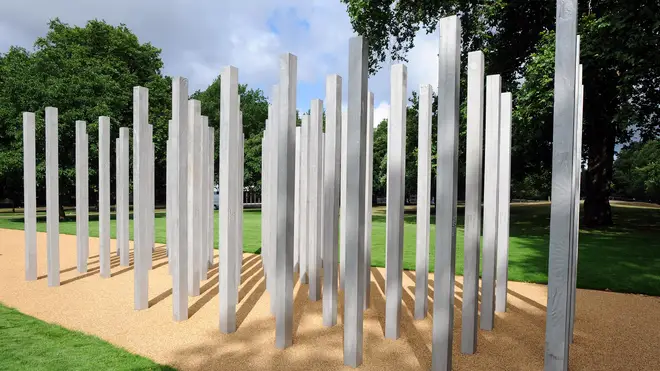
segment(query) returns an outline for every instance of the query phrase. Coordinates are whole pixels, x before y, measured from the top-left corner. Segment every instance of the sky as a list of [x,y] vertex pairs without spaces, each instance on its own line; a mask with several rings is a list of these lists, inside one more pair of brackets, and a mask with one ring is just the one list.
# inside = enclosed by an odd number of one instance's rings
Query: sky
[[[268,98],[278,78],[279,56],[288,52],[298,56],[298,77],[297,108],[302,111],[308,111],[312,99],[325,99],[325,77],[330,74],[338,74],[343,77],[344,85],[343,99],[345,109],[347,80],[348,40],[354,35],[345,5],[337,0],[104,0],[23,0],[0,2],[0,53],[6,52],[12,44],[31,49],[36,38],[46,34],[48,21],[56,17],[67,24],[83,26],[90,19],[104,20],[113,25],[124,24],[134,32],[142,43],[149,42],[161,49],[164,63],[163,73],[172,76],[182,76],[189,79],[190,92],[207,87],[226,65],[233,65],[239,69],[239,83],[246,83],[251,88],[260,88]],[[415,47],[408,55],[408,95],[422,84],[437,86],[437,61],[438,33],[428,34],[423,30],[416,36]],[[392,62],[387,60],[380,71],[369,79],[369,89],[375,96],[375,125],[389,116],[390,84],[390,66]]]

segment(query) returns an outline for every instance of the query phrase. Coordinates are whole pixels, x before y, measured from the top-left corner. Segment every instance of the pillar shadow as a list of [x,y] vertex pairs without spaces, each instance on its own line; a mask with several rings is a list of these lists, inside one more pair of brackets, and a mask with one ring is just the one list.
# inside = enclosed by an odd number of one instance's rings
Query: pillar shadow
[[249,278],[245,276],[242,276],[242,281],[244,281],[243,285],[239,291],[238,300],[239,304],[244,298],[252,289],[256,284],[263,276],[263,269],[259,269],[252,274]]
[[149,300],[148,304],[148,308],[152,307],[156,304],[160,302],[172,294],[172,290],[171,288],[153,298]]
[[[294,311],[293,318],[293,329],[292,333],[294,337],[297,333],[298,329],[306,308],[306,305],[301,304],[308,298],[309,285],[305,284],[300,284],[298,291],[294,293],[293,304],[293,308],[298,308],[302,309],[298,311]],[[299,274],[294,274],[294,278],[293,287],[295,288],[297,283],[299,279]]]
[[[415,305],[415,300],[410,294],[408,290],[404,287],[402,287],[402,306],[401,310],[402,316],[406,309],[411,312],[414,317]],[[413,287],[413,293],[414,291],[414,285]]]
[[413,272],[409,270],[403,270],[404,274],[410,278],[413,282],[416,282],[416,273]]
[[[134,266],[132,259],[129,263],[129,266],[119,271],[115,272],[111,274],[111,278],[127,272],[133,270]],[[152,269],[156,269],[160,267],[168,264],[167,260],[166,262],[162,262],[155,265],[153,265]]]
[[85,278],[93,276],[100,273],[100,268],[95,268],[91,270],[90,270],[86,273],[80,275],[60,282],[60,286],[65,285]]
[[[462,310],[462,293],[458,293],[454,290],[454,312],[455,314],[457,310]],[[430,296],[428,302],[428,308],[427,315],[431,318],[433,318],[433,313],[434,301],[432,296]],[[429,280],[429,285],[430,285],[434,284],[434,280]],[[454,281],[454,285],[459,285],[458,281]],[[478,300],[480,303],[480,298],[479,296]]]
[[431,369],[432,356],[421,334],[417,329],[414,323],[414,299],[407,290],[402,289],[402,297],[403,301],[408,308],[408,312],[402,308],[401,313],[401,327],[405,335],[405,340],[410,346],[422,369]]
[[[218,294],[219,290],[219,284],[216,280],[212,280],[205,284],[204,287],[205,293],[194,303],[188,308],[188,319],[195,315],[198,311],[214,297]],[[201,287],[200,292],[201,294]]]
[[200,287],[200,294],[202,294],[204,293],[215,284],[218,283],[218,275],[212,275],[205,284]]
[[[524,301],[525,303],[535,307],[543,311],[547,311],[547,307],[516,292],[511,290],[512,289],[507,289],[507,293],[515,297],[520,300]],[[507,304],[507,310],[509,306]]]
[[252,277],[255,273],[256,272],[262,272],[263,270],[264,269],[257,264],[252,264],[252,268],[248,270],[245,270],[241,275],[241,283],[245,282],[248,278]]
[[219,267],[219,263],[214,263],[209,268],[207,272],[207,280],[209,276],[210,277],[211,277],[217,273],[218,273]]
[[[416,292],[416,273],[412,271],[405,270],[404,272],[415,284],[411,285],[406,287],[413,292]],[[427,291],[427,296],[429,300],[433,300],[434,290],[434,280],[433,280],[429,278],[427,281],[427,286],[428,284]],[[455,283],[458,285],[458,282]],[[460,286],[461,288],[462,290],[462,286]]]
[[250,294],[245,300],[243,304],[237,311],[236,316],[236,320],[237,328],[240,328],[242,324],[252,310],[263,295],[266,289],[266,285],[265,278],[261,274],[261,279],[256,289],[250,293]]
[[246,267],[249,263],[253,262],[258,263],[262,262],[259,255],[251,255],[249,256],[244,258],[242,264],[243,267]]
[[[77,269],[77,266],[76,266],[65,269],[59,271],[60,274],[75,270]],[[37,277],[37,280],[39,280],[49,277],[47,276],[49,275],[45,274]]]
[[247,263],[251,262],[254,260],[259,260],[260,256],[258,255],[248,255],[248,256],[243,258],[242,266],[243,264],[243,266],[247,265]]
[[[372,307],[376,313],[377,318],[382,330],[382,335],[385,336],[385,313],[386,309],[385,297],[384,292],[381,291],[381,287],[376,282],[371,282],[371,287]],[[380,275],[380,273],[377,274]]]

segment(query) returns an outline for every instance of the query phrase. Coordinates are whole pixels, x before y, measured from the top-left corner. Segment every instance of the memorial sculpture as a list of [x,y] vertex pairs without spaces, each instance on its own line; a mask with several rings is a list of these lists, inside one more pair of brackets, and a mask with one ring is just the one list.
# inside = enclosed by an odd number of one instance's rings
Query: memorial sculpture
[[[296,122],[297,56],[282,54],[262,142],[262,262],[276,327],[274,345],[281,349],[293,346],[293,299],[294,273],[298,272],[300,284],[309,284],[309,300],[323,300],[323,325],[337,326],[338,290],[343,290],[344,365],[358,367],[363,361],[363,313],[369,306],[370,289],[374,97],[368,90],[368,44],[359,36],[349,39],[347,111],[342,112],[342,77],[333,74],[326,79],[325,122],[323,100],[312,100],[310,115],[302,114],[300,128]],[[218,137],[219,221],[218,238],[219,331],[227,334],[235,331],[243,245],[244,143],[237,68],[229,65],[221,73],[220,124],[217,138],[197,100],[188,100],[188,81],[180,77],[172,79],[172,118],[169,123],[167,145],[167,244],[174,322],[188,319],[188,296],[199,295],[200,281],[205,280],[214,261],[213,245],[215,225],[213,208],[215,141]],[[512,107],[512,94],[501,91],[500,75],[484,76],[484,54],[479,51],[468,52],[465,236],[465,259],[461,351],[469,355],[477,351],[480,235],[483,224],[483,280],[481,288],[481,330],[493,330],[495,313],[506,311]],[[557,8],[557,38],[549,288],[545,356],[546,370],[566,370],[574,323],[579,207],[581,132],[583,89],[575,15],[566,7]],[[432,370],[448,370],[452,367],[460,85],[461,24],[457,15],[440,19],[438,94],[435,271],[433,302]],[[398,339],[401,313],[407,83],[406,65],[391,66],[391,107],[388,135],[386,290],[385,338]],[[153,126],[148,123],[148,90],[142,86],[133,88],[134,310],[148,309],[148,277],[154,246],[154,160]],[[428,281],[430,237],[432,86],[420,85],[416,283],[414,317],[422,320],[428,313]],[[58,108],[45,108],[48,286],[59,286]],[[23,113],[25,209],[25,280],[36,280],[36,235],[35,114]],[[89,252],[88,135],[85,121],[76,121],[76,213],[78,272],[86,272]],[[110,279],[110,117],[99,117],[99,184],[100,276]],[[129,128],[121,127],[116,144],[117,247],[121,266],[129,266]],[[483,197],[485,211],[482,221],[480,207]]]

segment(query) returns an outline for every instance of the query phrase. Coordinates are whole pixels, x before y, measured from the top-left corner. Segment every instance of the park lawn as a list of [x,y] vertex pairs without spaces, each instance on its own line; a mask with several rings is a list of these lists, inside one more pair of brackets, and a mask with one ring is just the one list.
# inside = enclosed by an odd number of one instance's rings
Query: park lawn
[[157,364],[150,360],[116,347],[96,337],[79,332],[68,330],[57,325],[47,323],[21,313],[16,310],[0,304],[0,368],[7,370],[64,370],[175,370],[174,368]]
[[[578,287],[583,288],[646,294],[660,296],[660,208],[634,207],[613,203],[612,208],[615,226],[596,230],[581,230],[579,240]],[[511,204],[510,244],[509,251],[509,280],[538,283],[547,283],[550,208],[549,203]],[[386,238],[385,207],[376,207],[373,211],[372,250],[372,266],[385,267],[385,244]],[[261,245],[261,212],[257,209],[245,209],[244,214],[244,252],[259,253]],[[415,270],[415,255],[416,217],[414,207],[407,207],[404,219],[404,269]],[[456,274],[463,275],[463,231],[464,219],[463,208],[459,207],[458,212],[456,244]],[[22,213],[0,213],[0,228],[23,229]],[[156,211],[156,243],[166,243],[166,224],[164,211]],[[64,234],[75,234],[75,217],[69,213],[70,220],[60,223],[60,231]],[[430,255],[433,262],[435,255],[435,218],[432,210]],[[91,214],[90,219],[90,236],[98,236],[97,215]],[[45,217],[39,216],[37,231],[46,232]],[[114,238],[116,220],[112,219],[111,233]],[[218,237],[215,232],[215,244],[217,249]],[[432,262],[429,270],[434,269]],[[218,215],[216,211],[216,224]]]

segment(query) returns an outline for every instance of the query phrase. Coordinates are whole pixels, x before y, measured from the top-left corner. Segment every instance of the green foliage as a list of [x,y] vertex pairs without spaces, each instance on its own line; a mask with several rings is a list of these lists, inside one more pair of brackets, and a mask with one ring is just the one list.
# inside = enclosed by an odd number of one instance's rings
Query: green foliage
[[621,197],[630,198],[642,201],[649,201],[660,203],[660,140],[652,140],[645,143],[638,142],[633,143],[620,151],[614,165],[613,188],[613,193]]
[[[556,1],[508,1],[504,0],[482,1],[454,0],[340,0],[345,4],[354,30],[366,38],[370,47],[370,66],[372,74],[388,59],[405,61],[405,55],[414,45],[414,38],[418,30],[434,31],[441,16],[459,14],[462,26],[462,65],[466,66],[466,53],[473,50],[485,51],[487,74],[502,74],[504,91],[513,91],[514,109],[512,149],[512,191],[514,197],[548,197],[550,183],[553,104],[554,36],[556,9]],[[660,32],[660,3],[645,1],[594,0],[579,2],[578,15],[585,90],[583,136],[583,157],[589,166],[584,178],[586,196],[585,217],[589,225],[611,224],[608,200],[615,143],[626,143],[635,134],[645,140],[657,138],[660,133],[660,92],[657,88],[660,77],[660,49],[656,46]],[[463,72],[460,91],[464,102],[465,77]]]
[[[45,152],[44,108],[48,106],[58,107],[59,163],[61,205],[71,205],[75,200],[75,120],[83,120],[88,122],[91,202],[95,203],[98,180],[96,169],[98,161],[98,116],[111,117],[111,138],[117,138],[121,126],[133,127],[133,86],[143,86],[149,88],[149,121],[154,127],[156,199],[162,202],[165,197],[166,173],[166,143],[168,135],[168,122],[171,117],[171,78],[161,74],[162,65],[160,50],[147,43],[141,44],[125,25],[115,27],[98,20],[89,21],[85,27],[72,27],[56,19],[50,22],[48,34],[35,42],[33,51],[12,47],[6,54],[0,54],[0,199],[8,198],[20,203],[22,199],[22,112],[29,111],[36,113],[37,177],[39,204],[43,203],[45,192]],[[268,103],[261,90],[250,89],[245,85],[239,85],[245,138],[245,183],[247,187],[260,188],[261,138],[268,112]],[[195,92],[191,98],[201,100],[202,113],[209,116],[209,123],[219,134],[219,117],[220,81],[218,77],[206,90]],[[111,161],[111,184],[115,182],[114,161]],[[116,148],[111,144],[111,159]],[[216,166],[218,154],[215,150]]]
[[516,103],[513,111],[511,172],[512,182],[512,198],[523,199],[548,199],[551,190],[552,146],[553,92],[554,54],[554,33],[548,32],[543,34],[536,51],[532,53],[524,71],[525,80],[516,94]]
[[[413,90],[406,113],[406,125],[405,196],[407,200],[417,195],[418,146],[419,142],[418,132],[419,120],[419,94]],[[373,170],[374,184],[373,192],[376,197],[386,197],[387,165],[387,120],[383,120],[374,131],[374,166]],[[437,153],[437,146],[438,96],[433,92],[431,127],[431,152],[432,158],[431,179],[431,196],[435,196],[435,179],[437,172],[437,164],[435,160]],[[463,197],[465,188],[465,147],[466,121],[462,119],[459,123],[459,166],[458,170],[459,178],[459,197]],[[460,109],[465,110],[465,104]]]
[[[72,27],[56,19],[50,22],[48,34],[35,42],[33,51],[13,47],[0,57],[0,159],[13,159],[0,165],[0,198],[8,197],[17,200],[22,200],[22,111],[31,111],[36,113],[37,172],[38,194],[43,200],[45,169],[44,164],[45,154],[43,150],[45,141],[44,110],[46,106],[57,107],[59,112],[58,129],[59,140],[60,192],[61,202],[70,203],[75,194],[75,120],[84,120],[88,122],[89,143],[90,185],[92,199],[98,182],[94,164],[98,162],[98,116],[107,116],[111,117],[111,134],[113,138],[118,136],[119,126],[132,126],[132,87],[143,86],[150,88],[150,121],[154,126],[154,138],[157,158],[164,159],[167,121],[171,115],[169,109],[170,81],[161,75],[162,63],[159,50],[148,43],[140,44],[136,36],[123,25],[115,27],[100,21],[89,21],[85,27]],[[156,172],[156,185],[165,185],[165,170]],[[111,178],[114,183],[114,164],[111,164]],[[111,146],[112,154],[115,148]]]
[[385,119],[374,129],[373,146],[373,193],[374,197],[385,197],[387,189],[386,187],[387,161],[387,141],[388,123]]
[[[243,117],[243,131],[245,139],[245,146],[244,150],[245,160],[244,185],[253,189],[260,189],[261,183],[261,140],[265,126],[265,122],[268,117],[268,102],[261,89],[250,89],[244,84],[239,84],[238,90],[240,98],[240,104]],[[203,91],[197,91],[191,95],[191,99],[198,99],[201,103],[202,114],[209,115],[209,126],[215,127],[215,132],[219,135],[220,107],[220,77],[218,77]],[[218,165],[218,152],[215,150],[215,169]],[[216,137],[216,149],[219,144]]]

